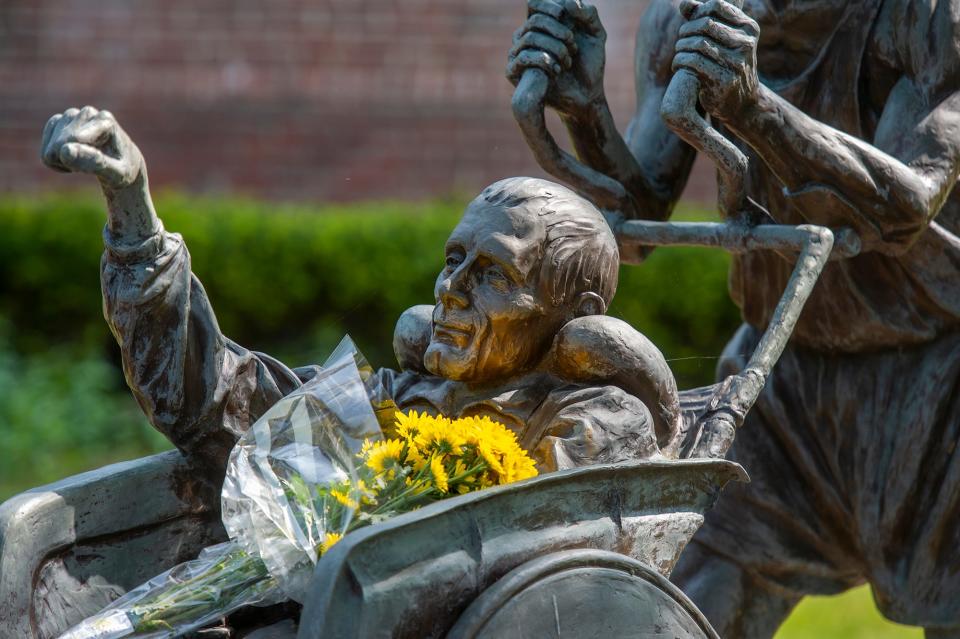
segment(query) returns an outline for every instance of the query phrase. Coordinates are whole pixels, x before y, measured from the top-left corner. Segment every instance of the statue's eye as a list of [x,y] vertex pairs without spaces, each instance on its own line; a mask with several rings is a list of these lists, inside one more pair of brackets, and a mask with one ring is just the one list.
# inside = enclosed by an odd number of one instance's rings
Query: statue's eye
[[462,262],[462,256],[455,254],[449,254],[446,258],[445,265],[448,270],[453,270],[457,268]]
[[489,283],[495,287],[502,290],[508,290],[510,287],[510,280],[503,271],[498,267],[495,266],[486,268],[483,275]]

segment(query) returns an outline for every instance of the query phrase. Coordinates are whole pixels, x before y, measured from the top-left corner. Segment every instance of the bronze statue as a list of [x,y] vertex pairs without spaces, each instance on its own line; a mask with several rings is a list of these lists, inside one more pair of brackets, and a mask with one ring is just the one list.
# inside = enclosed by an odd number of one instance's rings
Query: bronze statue
[[[347,572],[321,560],[302,617],[301,636],[327,635],[331,625],[347,619],[359,637],[377,633],[441,636],[454,624],[469,637],[500,605],[495,597],[521,598],[511,573],[523,582],[568,567],[579,575],[568,590],[546,587],[554,609],[566,594],[579,598],[590,583],[592,614],[564,613],[564,637],[597,627],[664,628],[689,636],[716,636],[696,607],[665,579],[726,481],[747,478],[738,465],[722,460],[735,430],[758,397],[830,255],[855,255],[856,237],[817,226],[653,222],[607,217],[572,190],[540,180],[513,177],[490,186],[471,204],[446,245],[447,262],[437,279],[436,305],[411,307],[398,321],[393,344],[403,372],[382,369],[373,379],[403,407],[455,415],[485,413],[513,427],[544,470],[558,470],[473,509],[462,500],[437,520],[428,508],[402,527],[378,526],[374,536],[350,535],[338,548],[350,547]],[[19,633],[46,635],[70,626],[122,591],[130,575],[147,566],[166,567],[222,535],[212,496],[234,437],[283,394],[316,374],[317,366],[292,370],[265,355],[248,351],[223,338],[179,236],[166,233],[152,208],[142,156],[110,114],[88,107],[52,117],[43,134],[43,160],[55,169],[88,172],[99,176],[109,208],[102,276],[107,318],[120,343],[128,382],[153,422],[187,455],[163,454],[72,478],[10,500],[0,508],[0,557],[7,557],[0,595],[11,603],[0,616]],[[797,260],[772,320],[744,369],[713,386],[680,393],[660,352],[627,324],[603,314],[616,288],[618,254],[669,243],[715,246],[734,252],[777,250]],[[172,547],[131,560],[126,550],[132,529],[149,531],[136,544],[173,537]],[[122,565],[61,565],[61,558],[110,544],[108,563],[123,558]],[[329,599],[362,563],[370,596]],[[544,622],[535,606],[497,617],[519,633]],[[412,579],[408,550],[428,546],[457,560],[426,561]],[[622,595],[627,582],[606,570],[582,572],[588,566],[626,571],[635,593],[603,608],[610,588]],[[382,586],[399,583],[394,571],[366,570],[384,564],[403,570],[402,591],[422,593],[413,599]],[[398,555],[389,563],[368,553],[374,546]],[[396,551],[409,526],[422,532]],[[488,514],[504,508],[514,514],[511,522]],[[290,623],[262,630],[290,636]],[[395,539],[386,545],[368,543],[382,534]],[[450,590],[449,570],[457,572],[459,588]],[[131,498],[145,482],[156,490]],[[559,502],[548,490],[555,483],[563,497]],[[28,630],[40,608],[39,631]],[[433,544],[442,529],[448,545]],[[339,614],[360,604],[362,614]],[[431,590],[442,581],[443,597]]]
[[[747,478],[739,466],[721,459],[776,363],[821,272],[832,255],[853,256],[860,249],[854,235],[817,226],[653,222],[607,217],[572,191],[541,180],[514,178],[491,185],[471,204],[446,246],[447,263],[437,279],[436,305],[411,307],[398,321],[393,344],[403,372],[381,370],[373,379],[403,407],[455,415],[485,413],[512,426],[544,470],[560,471],[502,494],[477,511],[461,500],[437,520],[427,508],[401,527],[377,526],[374,536],[348,535],[348,572],[321,560],[305,607],[300,636],[324,635],[344,618],[363,637],[375,632],[440,637],[455,623],[470,636],[491,612],[503,609],[495,597],[523,598],[508,570],[524,583],[564,566],[577,572],[568,595],[578,597],[610,576],[612,580],[587,598],[593,614],[564,613],[564,637],[597,627],[664,628],[690,636],[717,636],[681,592],[665,580],[720,489],[729,480]],[[103,279],[106,315],[120,342],[128,381],[153,422],[187,454],[160,455],[86,474],[13,498],[0,509],[0,557],[7,557],[0,593],[10,604],[0,618],[25,634],[40,608],[41,637],[97,611],[144,566],[164,567],[219,537],[211,480],[222,477],[223,459],[236,436],[281,395],[316,374],[316,366],[292,370],[265,355],[247,351],[222,337],[180,237],[166,233],[152,209],[142,157],[110,115],[88,107],[53,117],[44,131],[43,158],[53,168],[91,172],[99,176],[109,204]],[[775,249],[797,261],[768,327],[744,368],[714,386],[679,393],[660,351],[626,324],[602,314],[615,291],[618,253],[671,244],[708,245],[735,252]],[[134,544],[173,537],[172,547],[131,560],[126,550],[132,529],[149,531]],[[613,608],[603,608],[610,587],[622,596],[627,583],[606,571],[582,573],[586,565],[627,571],[640,599],[618,596]],[[535,606],[497,617],[519,633],[543,621]],[[409,550],[428,546],[447,556],[454,547],[456,560],[426,561],[413,579]],[[108,566],[84,561],[81,569],[60,559],[109,544]],[[383,586],[399,583],[394,571],[367,570],[385,564],[404,571],[401,591],[422,593],[413,599]],[[354,598],[356,569],[367,575],[367,597]],[[397,555],[389,563],[368,553],[373,546]],[[546,590],[554,609],[565,592],[549,585]],[[515,516],[509,523],[488,513],[505,508]],[[651,566],[647,568],[607,555],[610,551]],[[460,589],[449,589],[449,570],[457,572]],[[564,497],[558,501],[547,488],[555,483]],[[145,482],[155,489],[131,499]],[[395,541],[370,545],[383,533]],[[360,604],[362,614],[339,614]],[[421,533],[400,543],[409,528]],[[433,543],[442,530],[448,545]],[[344,574],[354,583],[342,592]]]
[[[398,323],[397,352],[405,371],[380,370],[380,379],[398,406],[448,415],[486,414],[510,426],[543,469],[554,470],[589,463],[676,456],[679,410],[676,384],[660,352],[627,324],[603,315],[616,289],[619,261],[617,242],[598,209],[568,188],[533,178],[510,178],[489,186],[470,204],[445,246],[445,261],[435,286],[436,306],[412,308]],[[60,170],[94,173],[101,183],[109,208],[102,273],[105,315],[121,347],[126,379],[151,422],[183,452],[221,478],[234,439],[274,403],[316,373],[316,366],[291,369],[269,356],[247,350],[222,335],[201,284],[191,272],[189,255],[181,237],[165,231],[152,206],[143,157],[109,112],[87,107],[52,117],[44,131],[42,156],[47,165]],[[603,363],[617,362],[617,370],[599,371]],[[594,347],[606,339],[609,348]]]
[[[731,458],[745,465],[754,482],[728,488],[673,575],[724,637],[770,637],[804,594],[834,594],[868,581],[882,612],[895,621],[924,627],[929,637],[960,637],[960,548],[956,543],[960,522],[960,406],[955,388],[960,382],[960,277],[960,196],[954,188],[960,167],[960,1],[925,3],[911,0],[747,1],[743,8],[723,0],[654,0],[640,23],[636,53],[638,109],[624,138],[617,130],[603,94],[604,31],[595,8],[575,0],[529,0],[529,19],[516,33],[506,73],[519,86],[513,102],[521,128],[542,166],[606,207],[630,218],[667,219],[686,181],[696,152],[685,140],[719,160],[721,213],[737,219],[852,227],[862,242],[860,255],[828,264],[784,354],[731,450]],[[729,288],[746,322],[727,347],[719,369],[720,378],[740,369],[772,315],[793,263],[775,250],[739,254],[734,259]],[[546,78],[546,101],[563,119],[582,166],[537,134],[541,116],[531,107],[531,69]],[[688,125],[700,116],[676,97],[685,93],[696,99],[717,130]],[[641,260],[643,251],[621,256]]]

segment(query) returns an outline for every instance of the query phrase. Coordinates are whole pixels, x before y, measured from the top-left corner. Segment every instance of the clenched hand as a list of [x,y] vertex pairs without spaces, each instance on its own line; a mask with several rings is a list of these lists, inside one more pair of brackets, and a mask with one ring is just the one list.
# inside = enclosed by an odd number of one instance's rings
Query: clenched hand
[[681,0],[680,11],[688,21],[680,27],[673,65],[674,70],[684,68],[695,74],[700,82],[700,102],[709,113],[722,121],[734,122],[750,107],[756,103],[759,90],[756,53],[760,26],[739,8],[724,0],[710,0],[702,3],[696,0]]
[[109,111],[96,109],[90,105],[80,109],[72,108],[50,118],[43,131],[41,156],[44,163],[53,169],[66,172],[88,173],[96,175],[108,187],[117,189],[132,185],[143,171],[142,155]]
[[564,116],[582,116],[603,97],[604,50],[606,35],[595,8],[591,5],[582,4],[579,0],[528,0],[528,20],[515,32],[506,70],[507,77],[515,86],[526,70],[532,68],[542,69],[550,80],[545,102]]
[[46,165],[58,171],[94,174],[98,178],[107,201],[109,213],[107,225],[116,244],[136,244],[156,234],[162,227],[154,211],[148,189],[145,163],[140,151],[108,111],[86,106],[81,109],[71,108],[50,118],[42,131],[41,158]]

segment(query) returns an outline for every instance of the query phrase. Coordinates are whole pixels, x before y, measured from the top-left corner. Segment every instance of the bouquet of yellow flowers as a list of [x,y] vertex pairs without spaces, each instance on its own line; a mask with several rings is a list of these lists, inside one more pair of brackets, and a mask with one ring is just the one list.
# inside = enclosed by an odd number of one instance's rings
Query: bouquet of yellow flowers
[[400,413],[378,383],[376,376],[347,338],[312,380],[270,409],[237,444],[230,457],[222,495],[223,521],[231,541],[207,549],[195,560],[177,566],[123,596],[106,609],[67,632],[61,639],[118,639],[122,637],[174,638],[210,623],[245,605],[266,605],[288,599],[302,601],[317,560],[348,532],[447,497],[536,476],[535,465],[508,428],[485,417],[448,418],[414,412]]

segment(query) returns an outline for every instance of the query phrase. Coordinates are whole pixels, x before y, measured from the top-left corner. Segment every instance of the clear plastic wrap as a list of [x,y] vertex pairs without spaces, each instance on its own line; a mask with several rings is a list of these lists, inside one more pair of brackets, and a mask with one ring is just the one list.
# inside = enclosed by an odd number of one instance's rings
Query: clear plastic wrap
[[196,560],[182,564],[140,586],[67,633],[60,639],[118,639],[128,637],[173,638],[212,622],[244,605],[267,604],[292,599],[302,603],[319,556],[350,531],[444,498],[537,475],[535,465],[508,428],[485,417],[466,417],[455,420],[413,412],[400,414],[375,374],[347,337],[323,366],[317,368],[315,376],[266,412],[237,443],[230,456],[221,497],[223,522],[231,541],[205,550]]
[[380,387],[379,379],[349,339],[345,338],[314,378],[276,404],[238,441],[229,458],[222,494],[222,519],[229,536],[250,554],[260,557],[290,599],[301,602],[321,550],[346,533],[360,499],[356,464],[363,442],[383,438],[377,412],[391,420],[396,408]]
[[60,639],[117,639],[133,636],[146,639],[166,639],[178,636],[209,624],[243,606],[256,604],[267,605],[285,600],[285,596],[260,560],[248,554],[231,541],[203,549],[197,559],[180,564],[130,591],[102,611],[61,635]]
[[[266,605],[292,598],[299,601],[321,551],[344,534],[356,509],[356,463],[364,441],[383,438],[379,420],[392,420],[396,408],[381,386],[378,377],[347,336],[311,380],[270,408],[238,442],[229,459],[222,495],[223,521],[231,541],[205,549],[196,559],[177,566],[127,593],[101,612],[68,631],[60,639],[118,639],[122,637],[174,638],[210,623],[245,605]],[[335,491],[340,500],[329,496]]]

